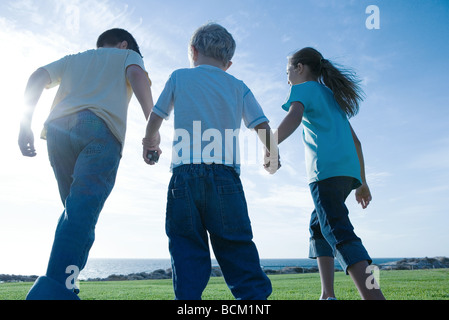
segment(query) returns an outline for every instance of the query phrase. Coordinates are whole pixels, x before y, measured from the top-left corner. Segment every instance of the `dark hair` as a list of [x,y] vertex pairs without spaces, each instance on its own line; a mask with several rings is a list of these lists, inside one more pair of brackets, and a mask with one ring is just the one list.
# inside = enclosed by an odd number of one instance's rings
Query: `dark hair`
[[296,67],[300,63],[309,66],[312,75],[319,79],[317,80],[326,86],[332,91],[337,102],[350,119],[359,112],[359,103],[363,101],[364,93],[360,85],[360,81],[353,70],[336,66],[328,60],[323,58],[322,54],[314,48],[307,47],[302,49],[295,53],[290,58],[290,64]]
[[123,29],[115,28],[106,31],[100,35],[97,41],[97,49],[106,45],[111,45],[113,46],[123,41],[127,41],[128,45],[128,49],[132,50],[138,53],[142,57],[139,47],[136,41],[132,35],[127,31]]

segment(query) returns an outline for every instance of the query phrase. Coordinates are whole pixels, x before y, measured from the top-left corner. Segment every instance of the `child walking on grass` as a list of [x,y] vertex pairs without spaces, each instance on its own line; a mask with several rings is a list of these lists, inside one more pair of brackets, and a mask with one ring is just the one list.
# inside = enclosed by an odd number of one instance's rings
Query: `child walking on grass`
[[321,299],[335,299],[334,288],[334,256],[338,260],[345,272],[351,276],[360,294],[363,299],[384,299],[380,288],[366,285],[370,280],[369,266],[371,259],[361,241],[353,231],[345,201],[354,188],[357,202],[365,209],[372,199],[365,175],[364,161],[361,144],[347,119],[357,114],[363,93],[354,74],[349,71],[337,68],[314,48],[304,48],[289,57],[287,69],[288,79],[291,89],[287,102],[281,107],[288,113],[277,130],[279,144],[291,135],[302,122],[304,128],[303,137],[305,147],[306,167],[311,192],[315,206],[310,223],[310,258],[317,259],[322,285]]
[[104,204],[114,186],[125,137],[128,107],[133,92],[139,101],[146,120],[153,106],[150,81],[137,43],[133,36],[125,30],[116,28],[107,31],[100,35],[97,42],[97,49],[67,56],[35,71],[30,78],[25,93],[26,106],[21,124],[18,143],[23,155],[27,157],[37,156],[34,146],[34,135],[31,128],[33,113],[44,88],[59,86],[50,114],[46,122],[43,137],[47,139],[48,154],[58,185],[61,200],[64,206],[64,211],[59,219],[46,274],[38,278],[26,298],[30,300],[78,300],[79,289],[75,286],[76,278],[87,262],[89,251],[95,240],[95,227]]
[[193,35],[190,44],[190,56],[192,68],[178,70],[172,73],[152,112],[143,141],[143,156],[146,163],[154,165],[156,161],[147,157],[151,150],[161,154],[159,130],[163,119],[167,119],[170,113],[174,112],[175,137],[173,142],[172,167],[173,174],[169,185],[166,218],[166,230],[172,262],[173,282],[176,300],[199,300],[210,278],[211,268],[208,235],[216,257],[228,286],[236,299],[255,300],[265,299],[272,293],[271,283],[261,268],[257,249],[252,240],[253,235],[242,185],[239,177],[240,163],[238,148],[238,133],[243,118],[246,127],[257,130],[262,140],[275,155],[269,161],[274,164],[267,170],[273,173],[277,170],[277,146],[270,148],[270,143],[274,142],[272,133],[262,109],[248,87],[241,81],[225,72],[231,66],[236,42],[224,27],[212,23],[200,27]]

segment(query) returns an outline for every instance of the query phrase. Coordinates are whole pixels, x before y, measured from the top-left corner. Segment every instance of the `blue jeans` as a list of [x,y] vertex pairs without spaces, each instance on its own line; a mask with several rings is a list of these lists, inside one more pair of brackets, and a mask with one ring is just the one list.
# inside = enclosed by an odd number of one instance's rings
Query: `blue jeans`
[[58,298],[51,296],[51,291],[56,291],[50,288],[42,288],[51,284],[61,284],[66,288],[66,280],[72,273],[66,273],[67,266],[75,266],[81,271],[87,262],[88,254],[95,237],[95,227],[100,213],[106,200],[113,188],[121,156],[121,145],[102,120],[90,111],[86,110],[51,122],[47,126],[47,144],[49,157],[58,185],[60,196],[65,209],[58,223],[46,275],[51,280],[41,281],[42,287],[35,287],[31,296],[36,299]]
[[166,232],[169,238],[169,247],[172,259],[173,283],[176,299],[181,300],[199,300],[208,282],[211,272],[211,261],[208,240],[208,232],[213,250],[227,284],[236,299],[253,300],[264,300],[270,295],[272,290],[270,281],[261,268],[258,253],[255,245],[252,240],[252,231],[245,198],[240,178],[233,168],[223,165],[194,164],[181,166],[173,169],[173,175],[169,184],[166,221]]
[[316,182],[310,184],[310,188],[316,209],[312,213],[310,223],[310,239],[309,258],[316,258],[322,256],[336,257],[345,272],[347,273],[347,268],[355,263],[366,260],[371,264],[372,261],[362,243],[360,238],[354,233],[354,229],[349,219],[349,212],[345,204],[346,199],[353,189],[357,188],[360,184],[356,179],[349,177],[335,177]]

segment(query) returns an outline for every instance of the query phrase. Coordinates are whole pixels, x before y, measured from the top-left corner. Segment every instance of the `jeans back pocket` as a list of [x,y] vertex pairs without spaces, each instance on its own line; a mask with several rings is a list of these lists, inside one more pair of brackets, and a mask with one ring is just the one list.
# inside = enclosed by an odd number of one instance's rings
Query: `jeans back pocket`
[[241,183],[236,184],[218,186],[218,191],[220,203],[220,209],[222,217],[223,229],[226,233],[234,233],[251,234],[251,225],[248,213],[246,201]]
[[167,208],[166,219],[166,232],[168,236],[183,235],[190,235],[193,231],[193,221],[190,198],[188,190],[185,186],[184,188],[173,189],[169,189],[168,194]]

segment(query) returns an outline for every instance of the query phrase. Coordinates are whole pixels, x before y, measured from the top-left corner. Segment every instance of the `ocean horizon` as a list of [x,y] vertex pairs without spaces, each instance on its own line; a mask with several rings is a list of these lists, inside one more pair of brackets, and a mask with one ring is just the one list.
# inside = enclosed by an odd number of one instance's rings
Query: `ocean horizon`
[[[106,278],[111,275],[128,275],[134,273],[149,273],[159,269],[165,270],[171,268],[171,264],[170,259],[128,259],[106,258],[92,258],[89,259],[85,268],[81,272],[79,276],[79,280],[84,280],[98,278]],[[310,268],[317,267],[316,260],[305,258],[301,258],[297,259],[260,259],[262,269],[269,269],[278,270],[285,267],[295,267]],[[397,261],[403,258],[373,258],[373,264],[379,264]],[[219,266],[216,260],[212,258],[212,266]],[[336,260],[335,265],[335,269],[342,269],[338,262]]]

